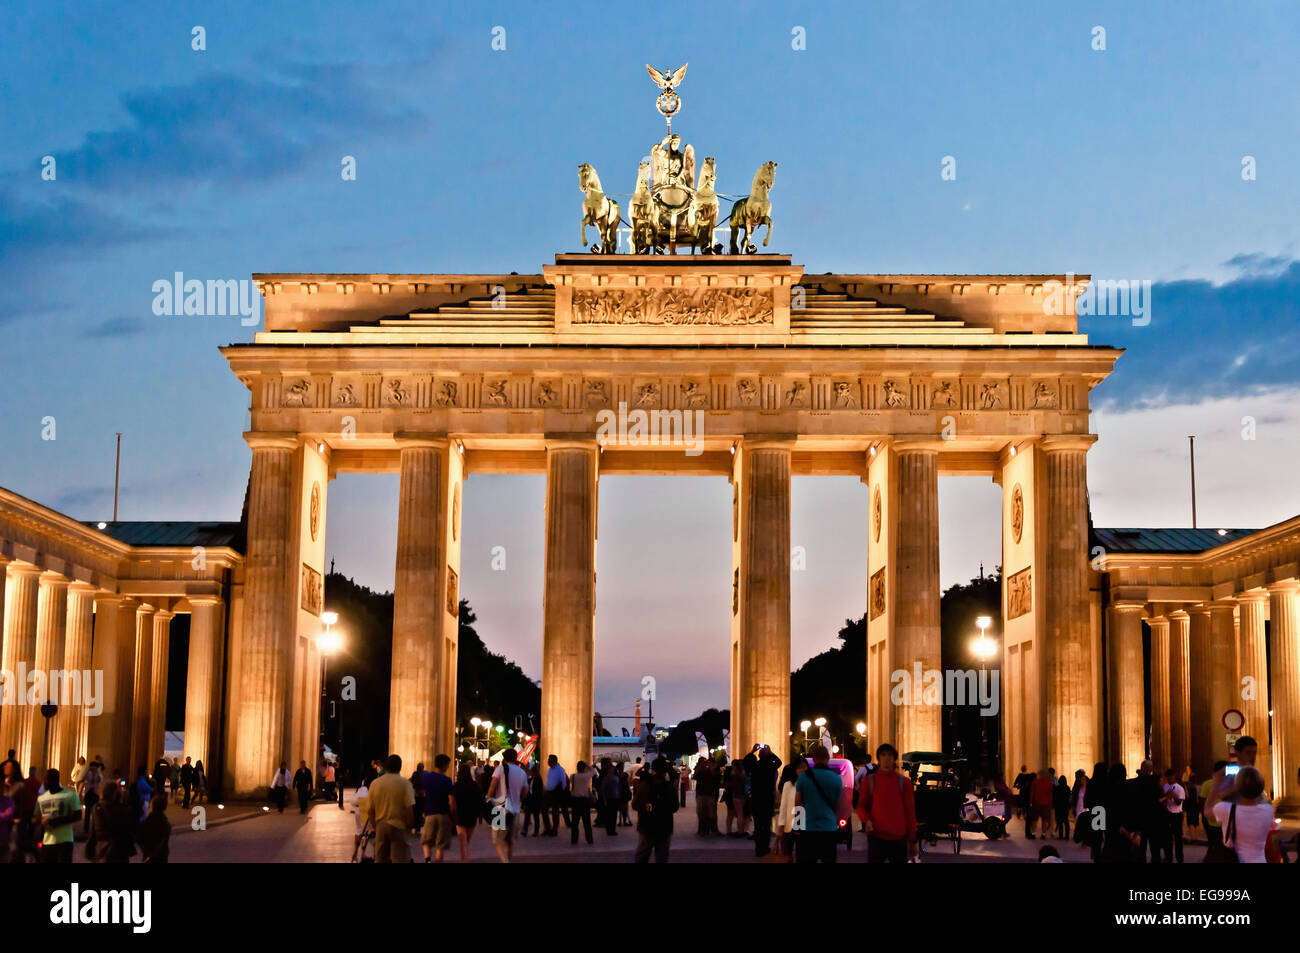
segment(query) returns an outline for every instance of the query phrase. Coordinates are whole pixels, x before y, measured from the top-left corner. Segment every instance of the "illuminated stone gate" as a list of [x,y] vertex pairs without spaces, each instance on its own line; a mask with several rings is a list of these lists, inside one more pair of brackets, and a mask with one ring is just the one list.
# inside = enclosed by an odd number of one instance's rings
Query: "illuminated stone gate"
[[[222,351],[251,396],[251,469],[242,625],[232,632],[229,755],[237,791],[263,787],[280,759],[311,758],[317,735],[318,633],[330,478],[341,472],[398,472],[400,489],[394,616],[390,747],[412,764],[454,747],[461,483],[476,472],[547,474],[541,751],[569,766],[591,754],[597,493],[601,474],[720,475],[733,483],[733,566],[721,584],[732,587],[731,696],[733,752],[763,740],[784,754],[789,728],[790,477],[803,474],[856,475],[869,494],[868,565],[863,594],[869,617],[865,703],[870,744],[890,739],[902,750],[940,748],[940,708],[889,703],[892,671],[940,668],[937,478],[949,474],[988,476],[1003,487],[1004,647],[1004,764],[1089,765],[1101,755],[1103,719],[1100,629],[1092,619],[1086,501],[1089,393],[1110,371],[1120,353],[1078,335],[1072,309],[1044,308],[1045,294],[1080,294],[1087,279],[1062,276],[809,275],[782,255],[560,255],[538,275],[266,274],[255,276],[267,301],[265,332]],[[597,431],[618,411],[704,420],[699,443],[650,446]]]

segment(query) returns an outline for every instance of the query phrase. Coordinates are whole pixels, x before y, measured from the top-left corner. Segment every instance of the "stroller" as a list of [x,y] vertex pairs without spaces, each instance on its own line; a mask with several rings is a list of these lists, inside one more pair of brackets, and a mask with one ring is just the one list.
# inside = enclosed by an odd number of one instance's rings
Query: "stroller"
[[367,848],[371,846],[375,837],[374,825],[367,819],[362,829],[359,840],[354,847],[351,859],[351,863],[374,863],[375,859],[373,855],[367,857]]
[[990,840],[998,840],[1006,834],[1005,804],[999,799],[980,799],[975,793],[967,793],[961,808],[962,812],[961,828],[970,832],[982,833]]

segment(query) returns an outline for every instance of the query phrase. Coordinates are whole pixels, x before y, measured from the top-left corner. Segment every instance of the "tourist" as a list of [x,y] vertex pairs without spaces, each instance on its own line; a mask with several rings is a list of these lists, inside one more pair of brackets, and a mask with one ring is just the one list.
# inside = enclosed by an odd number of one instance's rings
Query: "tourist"
[[297,794],[301,814],[307,814],[307,807],[313,787],[313,778],[312,773],[306,764],[305,760],[301,760],[299,769],[295,773],[293,777],[293,786]]
[[434,760],[434,770],[422,775],[425,804],[421,840],[425,862],[441,863],[450,842],[455,806],[454,783],[447,772],[452,759],[446,754],[438,754]]
[[180,761],[178,757],[173,757],[169,766],[170,791],[172,799],[179,800],[181,796],[180,787]]
[[384,774],[376,777],[368,787],[367,820],[375,834],[375,863],[410,863],[409,832],[413,826],[415,795],[410,781],[401,775],[402,760],[398,754],[392,754],[387,758]]
[[1233,751],[1228,763],[1228,768],[1236,764],[1237,770],[1229,774],[1226,768],[1223,776],[1218,778],[1209,795],[1202,809],[1207,814],[1213,811],[1219,800],[1233,800],[1236,796],[1236,777],[1242,767],[1254,766],[1257,753],[1257,743],[1252,736],[1243,735],[1234,742]]
[[796,782],[796,806],[803,808],[805,823],[796,843],[797,863],[836,863],[836,841],[839,829],[837,807],[844,786],[839,773],[829,768],[829,753],[823,745],[812,746],[810,754],[814,762],[813,767],[801,773]]
[[1088,780],[1086,772],[1082,769],[1076,769],[1074,781],[1069,793],[1069,812],[1072,816],[1074,827],[1073,842],[1081,846],[1086,846],[1088,810],[1086,804]]
[[1178,863],[1184,863],[1183,846],[1183,821],[1186,790],[1177,780],[1173,769],[1166,769],[1163,782],[1161,799],[1166,815],[1169,831],[1166,848],[1171,844],[1173,850],[1172,859]]
[[[734,759],[731,764],[725,777],[726,799],[728,810],[726,829],[728,836],[745,836],[747,827],[746,800],[748,788],[748,781],[743,762],[739,759]],[[734,821],[737,829],[732,831]]]
[[37,794],[25,780],[18,762],[11,757],[4,765],[5,779],[4,790],[13,803],[14,815],[11,861],[20,863],[26,862],[27,854],[36,854],[34,814]]
[[78,796],[84,804],[84,793],[83,780],[88,769],[87,758],[83,755],[78,757],[71,771],[69,779],[71,788]]
[[126,797],[120,785],[113,783],[105,786],[101,797],[93,810],[85,848],[87,860],[97,863],[128,863],[136,848],[134,834],[136,823],[131,807],[126,803]]
[[466,863],[469,859],[471,838],[483,812],[484,802],[481,788],[474,779],[472,769],[468,763],[462,763],[458,769],[457,777],[452,794],[452,806],[460,850],[460,860]]
[[584,831],[587,844],[593,844],[591,818],[593,776],[585,761],[578,761],[575,773],[569,778],[570,788],[570,803],[569,807],[571,835],[571,844],[578,844],[579,828],[580,823]]
[[1185,797],[1183,813],[1187,829],[1187,843],[1194,843],[1198,840],[1201,814],[1200,786],[1194,772],[1190,772],[1183,786],[1185,790]]
[[1263,775],[1251,764],[1243,764],[1235,776],[1231,798],[1222,797],[1214,804],[1214,814],[1223,832],[1223,843],[1236,857],[1239,863],[1267,863],[1270,853],[1280,858],[1280,849],[1272,835],[1276,828],[1273,806],[1264,795]]
[[183,798],[182,807],[188,809],[191,801],[194,784],[194,768],[191,762],[192,758],[188,755],[180,770],[180,781],[183,793]]
[[206,774],[202,760],[196,760],[194,768],[193,781],[195,793],[195,803],[202,803],[206,798],[207,791],[206,778]]
[[91,761],[87,764],[81,777],[79,795],[84,806],[83,834],[88,832],[93,810],[100,797],[100,791],[103,784],[102,764],[97,759]]
[[626,766],[619,765],[619,826],[624,827],[632,826],[632,822],[629,813],[629,809],[633,794],[631,780]]
[[543,797],[545,836],[558,836],[561,816],[563,815],[566,826],[569,822],[568,811],[568,775],[555,754],[548,754]]
[[1017,792],[1016,811],[1017,816],[1023,815],[1025,822],[1026,837],[1033,840],[1032,827],[1032,812],[1030,808],[1030,789],[1036,776],[1029,772],[1026,765],[1022,764],[1013,785]]
[[868,776],[860,794],[858,812],[867,833],[868,863],[904,863],[917,854],[917,825],[912,780],[897,770],[897,751],[890,743],[882,743],[876,751],[877,769]]
[[677,811],[679,802],[676,779],[665,758],[661,756],[654,759],[649,768],[648,776],[643,776],[637,785],[633,800],[633,807],[638,813],[637,825],[638,841],[634,857],[635,863],[648,863],[652,852],[656,863],[668,862],[671,838],[673,831],[673,814]]
[[82,818],[83,806],[75,791],[61,786],[59,770],[50,768],[45,775],[44,792],[36,798],[36,813],[40,818],[42,833],[41,861],[49,863],[72,863],[73,855],[75,823]]
[[1055,817],[1056,839],[1069,839],[1069,820],[1071,805],[1071,787],[1063,774],[1057,780],[1053,788],[1053,809]]
[[544,784],[539,765],[530,765],[525,771],[527,778],[527,786],[522,805],[523,817],[521,832],[521,836],[527,836],[530,820],[534,828],[534,836],[541,836],[544,793]]
[[502,762],[493,773],[486,799],[493,804],[493,814],[491,822],[492,843],[501,862],[510,862],[513,856],[514,826],[521,809],[521,804],[527,785],[527,778],[524,772],[517,764],[518,753],[512,748],[507,748],[503,753]]
[[356,859],[357,848],[361,848],[363,853],[362,843],[364,834],[363,821],[367,816],[369,804],[368,794],[370,781],[375,776],[368,770],[360,780],[358,785],[354,790],[351,800],[355,831],[354,848],[354,859]]
[[169,856],[169,844],[171,825],[166,815],[168,800],[166,796],[155,796],[151,802],[148,816],[139,826],[137,838],[142,854],[142,863],[167,863]]
[[1103,807],[1104,795],[1108,768],[1104,762],[1097,762],[1094,766],[1093,773],[1087,782],[1084,795],[1084,805],[1089,810],[1082,843],[1086,844],[1090,850],[1091,860],[1095,863],[1100,861],[1104,842],[1104,826],[1101,821],[1103,814],[1097,809]]
[[1053,782],[1046,769],[1040,769],[1031,784],[1029,798],[1031,822],[1027,826],[1027,838],[1033,839],[1032,827],[1035,820],[1038,824],[1039,834],[1044,840],[1048,838],[1052,821],[1053,799]]
[[1133,784],[1137,779],[1128,780],[1125,765],[1118,763],[1111,766],[1104,785],[1097,784],[1095,778],[1090,788],[1099,790],[1101,798],[1097,805],[1102,811],[1096,816],[1105,819],[1102,826],[1103,844],[1098,859],[1106,863],[1123,863],[1140,862],[1140,847],[1142,843],[1141,826],[1143,815]]
[[1039,863],[1064,863],[1064,862],[1056,848],[1050,845],[1045,845],[1039,850],[1038,857]]
[[331,761],[327,761],[324,766],[323,777],[323,795],[326,800],[332,802],[335,798],[337,778],[337,769],[335,763]]
[[279,813],[283,814],[289,791],[294,781],[289,773],[286,762],[282,761],[269,786],[272,803],[277,807]]
[[[160,757],[154,764],[152,776],[153,793],[166,795],[168,781],[170,777],[171,765],[165,757]],[[144,812],[146,816],[149,808],[147,801],[144,806]],[[151,794],[149,800],[153,799]]]
[[[861,788],[867,777],[874,769],[872,762],[872,757],[871,753],[866,753],[864,762],[856,769],[854,776],[854,788],[852,798],[852,806],[856,817]],[[860,832],[865,833],[862,821],[859,817]]]
[[154,786],[147,774],[147,768],[143,764],[138,768],[136,781],[132,789],[131,806],[133,810],[133,816],[139,821],[143,821],[147,814],[150,803],[155,792]]
[[719,791],[718,775],[714,762],[708,757],[701,757],[697,762],[692,775],[695,788],[695,805],[697,817],[697,836],[719,835],[717,823],[717,810]]
[[747,812],[754,822],[754,832],[755,856],[765,857],[770,851],[772,819],[775,808],[775,792],[782,761],[766,744],[756,744],[744,760],[750,788],[747,803]]
[[1208,804],[1212,791],[1222,785],[1228,761],[1220,760],[1214,763],[1212,773],[1201,785],[1199,795],[1207,845],[1206,862],[1215,862],[1223,850],[1222,831],[1217,818]]
[[794,811],[796,804],[796,786],[799,774],[808,769],[807,759],[797,756],[792,763],[783,766],[780,782],[780,800],[776,819],[777,851],[787,863],[793,859],[797,833],[794,829]]
[[16,758],[16,750],[11,748],[7,752],[5,760],[0,763],[0,777],[7,779],[11,777],[11,775],[21,777],[21,768],[20,764]]
[[599,817],[603,818],[606,835],[617,836],[616,828],[619,817],[621,802],[621,779],[609,759],[603,759],[599,785]]
[[[11,861],[11,833],[14,827],[15,811],[15,802],[7,774],[0,782],[0,865]],[[8,770],[8,762],[5,769]]]
[[1126,782],[1129,786],[1135,812],[1134,820],[1139,826],[1141,833],[1137,862],[1145,862],[1148,848],[1152,863],[1171,862],[1172,858],[1169,823],[1163,801],[1163,786],[1151,760],[1144,760],[1139,767],[1137,777]]
[[425,772],[424,762],[419,762],[409,777],[415,796],[413,823],[413,833],[420,834],[423,828],[423,817],[424,795],[423,785]]

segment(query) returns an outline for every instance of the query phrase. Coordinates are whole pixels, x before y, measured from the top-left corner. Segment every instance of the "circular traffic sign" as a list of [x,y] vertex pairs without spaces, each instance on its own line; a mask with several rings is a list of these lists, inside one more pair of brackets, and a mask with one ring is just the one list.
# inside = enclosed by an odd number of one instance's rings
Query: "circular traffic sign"
[[1241,711],[1234,709],[1229,709],[1222,715],[1222,726],[1229,732],[1239,732],[1244,728],[1245,722],[1245,716]]

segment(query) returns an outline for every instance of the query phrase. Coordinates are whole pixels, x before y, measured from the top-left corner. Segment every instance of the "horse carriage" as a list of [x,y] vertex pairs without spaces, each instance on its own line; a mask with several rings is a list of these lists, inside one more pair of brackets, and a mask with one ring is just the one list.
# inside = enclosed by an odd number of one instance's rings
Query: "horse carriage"
[[[580,187],[584,194],[581,241],[587,247],[586,226],[596,227],[600,241],[590,247],[593,252],[611,254],[617,250],[617,234],[620,223],[630,229],[632,254],[675,254],[679,246],[690,246],[692,254],[722,254],[723,246],[712,239],[719,222],[720,194],[715,189],[717,177],[715,158],[706,157],[697,170],[694,149],[671,130],[672,117],[682,104],[674,88],[683,80],[687,66],[665,73],[647,65],[647,69],[662,91],[655,104],[668,123],[667,135],[651,149],[649,160],[640,163],[634,192],[630,196],[628,212],[631,222],[624,220],[620,204],[604,192],[594,166],[584,162],[579,168]],[[755,232],[762,225],[768,226],[762,245],[769,245],[772,227],[769,193],[774,184],[776,162],[765,162],[755,174],[749,194],[736,200],[724,222],[730,222],[730,254],[756,253]]]

